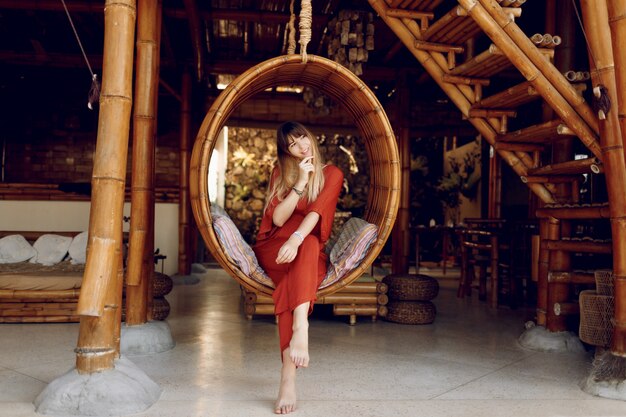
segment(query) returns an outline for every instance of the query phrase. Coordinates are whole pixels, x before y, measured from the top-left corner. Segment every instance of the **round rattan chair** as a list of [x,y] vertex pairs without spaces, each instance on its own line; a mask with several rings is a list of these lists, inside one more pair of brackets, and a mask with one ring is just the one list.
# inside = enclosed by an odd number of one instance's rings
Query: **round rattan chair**
[[400,170],[396,140],[388,119],[376,97],[360,79],[342,65],[322,57],[309,55],[305,64],[299,54],[278,57],[262,62],[239,76],[220,94],[206,115],[195,141],[190,163],[190,194],[193,213],[200,232],[209,250],[224,270],[250,291],[271,295],[273,289],[250,278],[227,259],[213,229],[208,192],[208,175],[211,156],[219,133],[226,123],[232,111],[253,95],[271,87],[286,85],[303,85],[316,88],[344,107],[351,116],[364,141],[370,165],[370,183],[365,220],[378,226],[378,239],[370,247],[359,267],[345,275],[342,279],[318,292],[318,297],[330,294],[351,283],[365,272],[378,255],[389,235],[396,217],[399,202]]

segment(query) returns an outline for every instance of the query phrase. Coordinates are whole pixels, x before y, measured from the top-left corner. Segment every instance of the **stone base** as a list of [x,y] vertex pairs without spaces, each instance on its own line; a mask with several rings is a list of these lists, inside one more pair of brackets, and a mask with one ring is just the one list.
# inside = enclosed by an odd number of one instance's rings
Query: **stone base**
[[564,352],[572,352],[579,353],[586,351],[580,340],[574,333],[568,331],[560,332],[549,332],[544,326],[530,326],[520,336],[518,340],[521,346],[535,351],[561,353]]
[[596,348],[596,353],[589,376],[582,381],[580,385],[581,389],[589,394],[605,398],[620,400],[626,400],[626,358],[613,355],[610,351]]
[[75,368],[50,383],[35,400],[34,404],[37,413],[49,415],[88,416],[120,416],[138,413],[146,410],[158,400],[162,389],[154,382],[140,369],[128,359],[122,357],[115,361],[114,369],[90,374],[80,375]]
[[138,355],[160,353],[172,349],[175,345],[168,323],[164,321],[151,321],[142,325],[130,326],[123,324],[121,330],[120,350],[123,355]]

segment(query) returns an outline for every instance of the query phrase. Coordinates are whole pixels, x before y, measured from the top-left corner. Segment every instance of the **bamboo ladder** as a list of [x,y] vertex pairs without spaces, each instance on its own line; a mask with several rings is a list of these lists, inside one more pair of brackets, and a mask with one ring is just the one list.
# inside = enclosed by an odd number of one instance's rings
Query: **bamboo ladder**
[[[566,293],[569,283],[589,282],[591,277],[578,274],[557,274],[569,267],[569,252],[607,253],[613,251],[616,274],[623,276],[622,262],[626,262],[626,248],[619,247],[623,215],[616,208],[624,206],[624,197],[614,184],[609,184],[609,203],[589,207],[577,205],[577,196],[571,192],[563,194],[562,188],[577,189],[581,174],[607,173],[607,178],[614,176],[619,182],[624,174],[623,162],[615,155],[622,152],[621,142],[606,134],[616,123],[610,121],[599,123],[597,117],[582,97],[582,88],[570,82],[585,79],[585,74],[567,73],[567,78],[550,62],[561,39],[550,36],[534,36],[531,41],[514,22],[520,16],[523,0],[458,0],[459,5],[435,19],[434,12],[442,2],[430,0],[401,1],[397,0],[368,0],[371,5],[470,122],[546,206],[537,213],[541,220],[542,251],[540,255],[538,293],[538,322],[553,331],[563,330],[565,313],[576,311],[566,301]],[[613,243],[568,241],[568,219],[613,218]],[[593,155],[583,160],[557,162],[540,167],[540,153],[558,139],[578,137]],[[542,98],[554,111],[557,118],[513,132],[508,131],[508,119],[516,116],[517,107]],[[527,81],[484,99],[482,90],[498,72],[513,66],[517,68]],[[488,49],[459,64],[456,57],[473,38],[482,31],[494,42]],[[591,72],[595,82],[610,85],[610,75],[598,81],[614,58],[597,54],[604,67]],[[609,1],[611,16],[622,16],[624,12],[619,2]],[[620,89],[620,121],[623,126],[624,77],[622,69]],[[626,32],[623,20],[613,18],[612,29],[617,34]],[[586,24],[590,25],[595,12],[589,12],[591,2],[584,2]],[[605,34],[601,44],[609,45],[608,20],[604,21]],[[626,311],[617,312],[620,318],[620,323],[626,323]],[[592,40],[591,50],[601,49],[596,41]],[[605,1],[595,2],[597,7],[606,7]],[[615,97],[615,90],[609,88],[611,97]],[[560,316],[555,313],[555,307],[562,310]],[[626,350],[621,341],[620,353]],[[616,149],[607,150],[607,143]],[[618,118],[615,109],[611,117]],[[602,130],[602,149],[599,143]]]

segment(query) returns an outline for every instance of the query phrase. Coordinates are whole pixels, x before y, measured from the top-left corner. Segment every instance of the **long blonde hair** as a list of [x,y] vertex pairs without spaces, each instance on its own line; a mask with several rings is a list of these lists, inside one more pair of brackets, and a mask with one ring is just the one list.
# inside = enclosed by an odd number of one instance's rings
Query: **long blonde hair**
[[299,165],[300,161],[289,152],[290,139],[294,140],[302,136],[308,137],[310,142],[313,155],[313,160],[314,170],[311,174],[303,195],[306,197],[309,203],[316,200],[324,186],[324,178],[323,171],[324,163],[320,154],[317,139],[308,129],[298,122],[286,122],[277,128],[277,153],[278,159],[277,164],[278,176],[274,181],[266,199],[265,210],[276,195],[280,202],[285,198],[297,181],[299,173]]

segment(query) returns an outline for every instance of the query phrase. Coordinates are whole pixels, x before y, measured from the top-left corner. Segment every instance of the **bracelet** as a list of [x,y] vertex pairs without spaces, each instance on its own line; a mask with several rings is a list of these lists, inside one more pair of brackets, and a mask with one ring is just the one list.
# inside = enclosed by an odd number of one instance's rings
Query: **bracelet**
[[298,190],[297,188],[293,187],[292,186],[292,190],[299,196],[302,196],[304,192],[304,190]]
[[300,232],[296,230],[297,231],[295,231],[291,234],[294,235],[300,239],[302,243],[304,241],[304,237],[301,232]]

